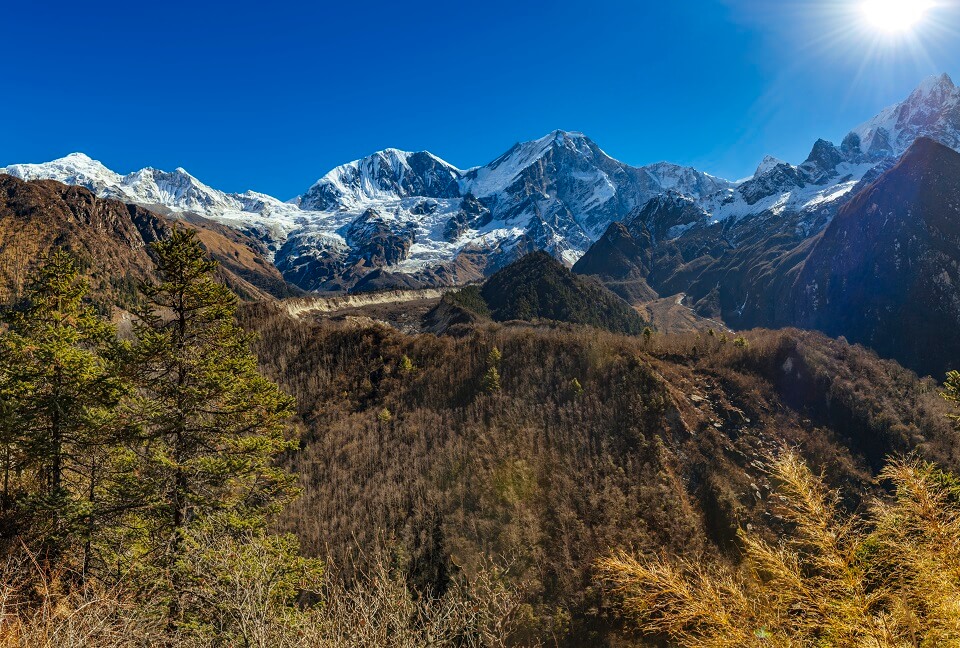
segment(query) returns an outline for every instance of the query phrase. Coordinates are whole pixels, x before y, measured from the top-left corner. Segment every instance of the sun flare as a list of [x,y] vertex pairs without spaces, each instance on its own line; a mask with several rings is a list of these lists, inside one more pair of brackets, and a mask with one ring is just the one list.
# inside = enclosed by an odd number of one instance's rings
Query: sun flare
[[914,30],[925,18],[933,3],[927,0],[866,0],[860,5],[863,15],[872,27],[882,32],[889,34],[908,33]]

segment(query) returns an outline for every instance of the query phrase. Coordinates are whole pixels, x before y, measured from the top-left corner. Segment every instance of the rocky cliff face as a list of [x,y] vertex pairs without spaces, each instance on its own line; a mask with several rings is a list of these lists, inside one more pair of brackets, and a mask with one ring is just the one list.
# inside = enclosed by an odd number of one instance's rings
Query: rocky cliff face
[[612,223],[604,235],[573,267],[573,271],[578,274],[594,276],[604,283],[608,288],[630,303],[637,304],[655,299],[659,296],[647,281],[650,275],[653,258],[653,249],[652,238],[647,230],[637,232],[621,222]]

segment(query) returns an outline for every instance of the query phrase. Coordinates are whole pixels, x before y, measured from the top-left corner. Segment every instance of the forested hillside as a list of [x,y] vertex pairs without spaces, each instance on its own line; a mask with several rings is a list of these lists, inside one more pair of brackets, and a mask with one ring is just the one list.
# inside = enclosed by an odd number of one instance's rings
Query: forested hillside
[[409,550],[411,575],[428,581],[459,570],[472,571],[490,555],[511,557],[510,578],[526,595],[525,636],[572,645],[604,645],[617,625],[593,576],[592,563],[614,548],[637,548],[697,559],[737,559],[737,530],[752,528],[768,535],[782,527],[769,513],[774,487],[764,463],[784,447],[797,447],[829,484],[845,488],[844,508],[855,509],[877,488],[873,478],[889,454],[914,451],[949,468],[958,465],[958,441],[936,386],[864,349],[803,331],[755,331],[735,340],[718,334],[627,337],[582,328],[482,325],[454,337],[410,336],[379,326],[296,323],[270,305],[244,308],[243,322],[261,335],[256,347],[265,369],[296,397],[304,429],[301,451],[290,459],[305,491],[282,518],[282,528],[296,533],[308,551],[331,552],[343,561],[355,560],[354,552],[385,534]]
[[[466,314],[446,334],[406,333],[366,317],[322,320],[272,299],[242,302],[224,286],[202,233],[173,227],[150,245],[150,269],[125,303],[138,305],[127,328],[116,330],[98,306],[123,297],[67,252],[53,248],[28,267],[19,296],[6,302],[0,338],[0,456],[4,472],[0,540],[10,562],[2,591],[16,611],[0,629],[7,646],[189,646],[642,646],[671,637],[681,644],[707,629],[648,615],[665,596],[680,619],[691,610],[651,574],[667,574],[682,589],[688,563],[711,566],[702,578],[746,578],[757,547],[803,528],[782,510],[792,496],[774,467],[796,449],[795,476],[807,464],[826,489],[841,488],[820,528],[879,507],[888,493],[876,479],[892,457],[909,454],[948,488],[931,509],[931,520],[950,515],[951,476],[934,470],[960,468],[960,443],[951,416],[960,385],[959,374],[944,388],[858,346],[799,330],[662,334],[647,328],[632,336],[559,319],[610,325],[630,321],[617,297],[592,284],[570,283],[570,273],[542,255],[521,264],[523,282],[501,275],[502,301],[486,298],[491,284],[450,294],[439,305]],[[915,591],[890,589],[885,602],[870,602],[867,625],[889,613],[916,637],[953,623],[949,610],[932,622],[891,607],[898,591],[913,611],[932,603]],[[531,310],[529,321],[494,322],[488,315],[533,295],[572,296],[573,312]],[[876,534],[889,518],[865,519],[850,547],[917,540]],[[882,560],[869,568],[894,584],[914,578],[913,567]],[[850,632],[849,618],[822,610],[804,613],[810,624]],[[737,595],[769,607],[769,591],[745,581]],[[819,559],[824,549],[807,543],[796,561]],[[747,624],[770,624],[767,612],[742,617]],[[949,594],[958,580],[949,575],[938,587]],[[897,482],[905,494],[916,480],[908,475]],[[782,636],[793,637],[794,620],[786,620]],[[649,555],[663,556],[672,563],[644,562]]]

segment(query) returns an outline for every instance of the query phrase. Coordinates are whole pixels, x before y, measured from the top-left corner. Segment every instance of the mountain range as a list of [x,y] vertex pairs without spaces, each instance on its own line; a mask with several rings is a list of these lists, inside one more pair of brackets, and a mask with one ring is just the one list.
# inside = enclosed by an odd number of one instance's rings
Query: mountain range
[[[0,171],[24,180],[54,180],[84,187],[100,198],[115,199],[175,218],[220,225],[245,240],[262,264],[272,264],[286,282],[301,290],[331,293],[456,285],[482,280],[532,251],[545,251],[578,273],[594,275],[632,305],[674,295],[697,313],[739,328],[804,324],[872,345],[880,333],[867,325],[854,332],[827,313],[823,273],[841,248],[834,231],[859,211],[884,208],[855,199],[878,182],[899,184],[896,175],[960,149],[960,91],[946,74],[926,80],[904,101],[851,130],[839,145],[819,139],[804,162],[792,164],[767,156],[751,178],[731,182],[691,168],[665,163],[636,167],[614,160],[582,133],[555,131],[538,140],[516,144],[490,164],[461,170],[430,153],[387,149],[331,170],[300,195],[286,202],[257,192],[226,193],[206,185],[181,168],[168,172],[147,168],[122,176],[79,152],[44,164],[13,164]],[[916,354],[894,356],[918,370],[938,372],[945,368]],[[872,314],[901,307],[877,288]],[[887,240],[877,231],[861,248],[905,245],[906,240]],[[952,205],[952,188],[931,190]],[[913,151],[916,141],[938,142],[948,153],[927,145]],[[927,259],[927,247],[911,252]],[[878,191],[883,200],[893,200],[889,192]],[[831,292],[831,305],[844,304]],[[907,209],[902,202],[890,210]]]
[[256,237],[290,282],[306,290],[337,291],[394,286],[406,287],[462,283],[489,273],[530,250],[543,249],[571,265],[608,226],[631,209],[668,190],[704,198],[733,185],[690,168],[665,163],[639,169],[614,161],[582,134],[557,131],[539,140],[517,145],[487,166],[461,171],[428,152],[411,153],[389,149],[331,170],[303,194],[287,203],[259,193],[228,194],[209,187],[182,169],[166,172],[148,168],[123,176],[78,152],[46,164],[15,164],[0,171],[24,179],[51,179],[88,188],[98,195],[175,213],[192,213],[221,222]]
[[257,192],[225,193],[206,185],[181,168],[168,172],[147,168],[122,176],[79,152],[44,164],[15,164],[0,170],[23,179],[50,179],[86,187],[97,195],[175,213],[193,213],[228,225],[256,238],[289,281],[305,290],[334,291],[463,283],[491,273],[529,250],[544,250],[571,266],[616,222],[628,220],[655,198],[687,201],[693,209],[657,213],[657,239],[692,240],[706,235],[731,244],[751,235],[754,221],[773,218],[807,236],[820,231],[859,184],[893,163],[918,136],[928,136],[954,148],[960,146],[960,93],[947,75],[926,79],[905,101],[852,130],[839,146],[822,140],[815,143],[807,160],[796,166],[767,156],[750,179],[733,182],[691,168],[665,163],[636,168],[613,159],[582,133],[556,131],[538,140],[515,145],[491,163],[463,171],[430,153],[387,149],[331,170],[299,196],[287,202]]

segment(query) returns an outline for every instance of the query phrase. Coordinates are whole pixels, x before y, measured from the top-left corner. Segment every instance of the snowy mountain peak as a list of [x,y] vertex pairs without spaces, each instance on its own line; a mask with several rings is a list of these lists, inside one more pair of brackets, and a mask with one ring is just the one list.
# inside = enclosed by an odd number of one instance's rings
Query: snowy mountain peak
[[176,211],[190,211],[206,215],[241,209],[239,201],[202,183],[181,167],[171,173],[148,167],[123,176],[109,169],[100,162],[82,153],[72,153],[64,157],[43,164],[22,164],[12,165],[0,171],[26,180],[39,179],[52,179],[68,184],[86,187],[101,197],[114,198],[130,203],[149,205],[160,205]]
[[548,135],[535,141],[544,148],[555,147],[565,147],[574,150],[585,148],[596,147],[595,143],[589,138],[581,132],[575,131],[555,130]]
[[396,149],[385,149],[367,157],[335,168],[318,180],[300,199],[299,204],[303,209],[321,211],[352,209],[368,201],[395,200],[412,196],[446,198],[459,196],[458,182],[463,172],[433,154],[423,151],[413,153]]
[[941,117],[944,110],[956,105],[958,96],[958,89],[947,74],[926,78],[901,106],[902,113],[915,122],[921,117]]
[[902,155],[918,137],[929,137],[955,149],[960,147],[960,91],[947,73],[927,78],[901,103],[886,109],[877,116],[854,129],[852,133],[860,138],[860,148],[862,153],[873,159]]
[[577,131],[567,131],[560,129],[558,129],[537,141],[544,142],[549,142],[551,139],[554,143],[561,144],[568,142],[576,142],[585,141],[589,143],[593,142],[585,135],[581,132]]
[[74,152],[65,156],[40,165],[16,165],[21,167],[55,165],[54,166],[102,170],[108,168],[99,161],[94,159],[82,152]]
[[73,152],[59,159],[62,161],[70,160],[85,163],[97,162],[91,158],[83,152]]
[[[549,155],[555,164],[558,163],[562,166],[583,165],[596,166],[599,157],[612,162],[591,140],[581,133],[556,130],[538,139],[516,144],[494,161],[484,166],[471,169],[465,173],[462,185],[464,192],[468,192],[478,197],[492,196],[510,188],[524,173]],[[558,162],[558,158],[564,158],[564,162]]]
[[393,157],[405,159],[413,153],[411,152],[391,147],[389,147],[375,153],[374,155],[378,155],[382,157]]
[[950,92],[956,88],[951,77],[946,73],[939,75],[935,75],[925,78],[919,85],[913,94],[922,97],[929,96],[935,93]]
[[787,163],[771,155],[767,155],[759,164],[754,174],[754,177],[759,177],[779,166]]
[[31,164],[17,165],[24,167],[40,167],[49,165],[51,166],[81,168],[86,168],[100,170],[108,168],[100,162],[81,152],[74,152],[62,157],[51,161],[47,163],[32,165]]
[[0,172],[6,173],[24,180],[45,179],[53,179],[68,184],[82,186],[100,195],[117,196],[110,191],[121,182],[122,177],[99,162],[82,153],[77,152],[49,162],[37,164],[15,164],[0,170]]
[[198,180],[180,166],[172,173],[149,167],[123,177],[122,185],[131,202],[162,205],[180,211],[188,211],[203,214],[241,209],[241,205],[238,200],[206,185]]

